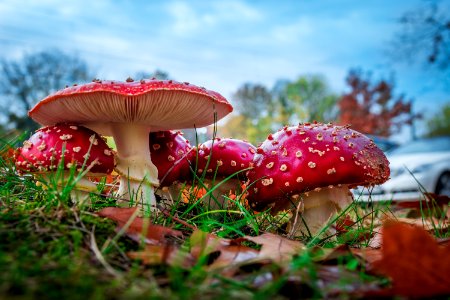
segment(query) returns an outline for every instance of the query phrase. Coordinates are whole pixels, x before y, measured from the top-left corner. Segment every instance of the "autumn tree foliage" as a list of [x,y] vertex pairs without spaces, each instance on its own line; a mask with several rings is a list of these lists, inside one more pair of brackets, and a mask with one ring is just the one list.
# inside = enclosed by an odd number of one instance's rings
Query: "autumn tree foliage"
[[348,93],[344,94],[338,102],[340,113],[339,124],[350,124],[353,129],[366,134],[370,134],[387,137],[399,131],[403,125],[411,124],[414,119],[419,116],[413,114],[411,108],[411,100],[406,100],[404,95],[397,96],[393,95],[394,85],[392,82],[382,79],[374,83],[370,81],[370,77],[366,76],[359,70],[351,70],[347,76],[346,81],[351,90]]

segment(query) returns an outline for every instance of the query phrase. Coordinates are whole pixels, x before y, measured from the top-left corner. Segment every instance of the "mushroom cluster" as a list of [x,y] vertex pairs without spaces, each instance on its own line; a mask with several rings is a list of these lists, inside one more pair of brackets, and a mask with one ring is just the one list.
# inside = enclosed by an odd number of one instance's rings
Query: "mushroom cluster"
[[[353,200],[350,188],[359,185],[368,186],[384,183],[389,177],[389,163],[383,153],[370,139],[346,126],[316,123],[306,123],[295,126],[287,126],[272,134],[257,148],[248,142],[230,138],[215,138],[193,148],[177,129],[207,126],[224,117],[233,110],[231,104],[218,93],[191,84],[167,80],[148,80],[134,81],[130,79],[125,82],[95,80],[91,83],[69,87],[48,96],[30,110],[29,117],[46,127],[39,129],[19,150],[16,164],[18,171],[35,173],[46,178],[61,163],[65,169],[61,184],[68,180],[69,169],[85,168],[82,175],[87,177],[110,173],[114,169],[120,176],[117,197],[154,209],[156,201],[154,193],[158,189],[173,198],[180,196],[180,182],[194,185],[197,180],[202,180],[214,200],[213,207],[226,206],[227,195],[240,193],[242,184],[248,187],[247,199],[252,209],[259,211],[270,208],[274,212],[283,209],[295,209],[295,214],[288,226],[293,235],[315,234],[337,213],[349,205]],[[78,189],[89,191],[95,188],[95,184],[86,179],[80,179],[77,184]],[[112,136],[117,147],[116,152],[112,151],[100,136]]]
[[330,219],[334,215],[349,205],[353,200],[350,188],[360,185],[369,186],[383,183],[390,177],[389,163],[384,154],[368,137],[345,126],[336,126],[331,124],[305,123],[297,126],[285,127],[271,135],[258,147],[253,161],[254,167],[247,174],[251,187],[247,198],[251,207],[256,210],[266,209],[270,207],[275,211],[288,208],[297,208],[297,213],[301,212],[301,217],[296,214],[289,225],[294,235],[307,234],[316,234]]
[[152,161],[149,146],[149,133],[153,131],[160,131],[207,126],[220,119],[232,111],[232,107],[225,98],[218,93],[187,83],[183,83],[170,80],[158,80],[154,79],[137,81],[130,79],[125,82],[96,80],[91,83],[69,87],[48,96],[33,107],[29,112],[30,118],[43,125],[53,125],[61,123],[71,123],[85,126],[100,134],[113,137],[117,147],[116,164],[115,170],[120,176],[119,196],[133,202],[139,202],[153,210],[156,202],[154,192],[155,187],[159,187],[158,170]]

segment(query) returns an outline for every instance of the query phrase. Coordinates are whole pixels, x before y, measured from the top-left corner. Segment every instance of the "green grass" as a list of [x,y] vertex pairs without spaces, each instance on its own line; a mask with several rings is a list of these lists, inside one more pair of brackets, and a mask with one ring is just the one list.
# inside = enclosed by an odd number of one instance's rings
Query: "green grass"
[[[350,255],[340,257],[333,265],[339,270],[340,278],[323,287],[323,270],[328,270],[321,260],[327,250],[345,243],[353,246],[364,247],[367,242],[361,235],[371,234],[377,220],[383,215],[392,214],[389,205],[367,207],[363,209],[354,203],[337,218],[349,213],[355,221],[346,234],[335,236],[303,237],[303,241],[310,248],[294,257],[286,272],[281,272],[280,267],[274,264],[249,263],[241,266],[236,274],[230,278],[219,271],[208,271],[206,267],[214,257],[204,256],[191,268],[164,265],[146,266],[127,257],[126,252],[143,250],[144,245],[116,232],[114,222],[94,215],[102,207],[115,206],[115,199],[101,194],[105,183],[100,183],[98,195],[91,195],[91,205],[76,206],[69,197],[73,182],[61,189],[51,184],[45,189],[38,185],[33,177],[18,175],[9,161],[0,158],[0,299],[259,299],[321,298],[334,288],[345,290],[348,285],[375,283],[383,283],[383,279],[369,275],[359,261]],[[190,193],[188,203],[184,203],[179,197],[172,206],[166,206],[166,213],[152,214],[151,221],[183,231],[187,239],[175,242],[182,248],[189,248],[189,237],[195,227],[225,238],[232,238],[269,232],[285,235],[286,215],[273,216],[266,212],[257,214],[248,210],[239,200],[239,194],[236,200],[229,199],[230,207],[209,209],[206,203],[213,191],[209,190],[200,201],[195,193]],[[204,187],[203,178],[196,177],[198,188]],[[248,243],[247,245],[258,249],[259,245]]]

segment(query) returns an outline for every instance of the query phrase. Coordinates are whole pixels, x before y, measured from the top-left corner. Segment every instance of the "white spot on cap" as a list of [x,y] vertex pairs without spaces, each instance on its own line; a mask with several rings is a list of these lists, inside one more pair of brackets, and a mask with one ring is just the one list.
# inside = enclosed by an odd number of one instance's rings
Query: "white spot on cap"
[[175,158],[173,156],[169,155],[168,157],[168,161],[172,161],[171,162],[175,160]]
[[297,159],[298,158],[302,157],[302,151],[298,150],[295,155],[296,155]]
[[221,160],[217,160],[217,166],[222,166],[223,165],[223,161]]
[[79,129],[78,128],[78,127],[73,125],[69,127],[72,129],[75,130]]
[[303,182],[303,178],[301,177],[297,177],[296,180],[297,183]]
[[46,148],[46,146],[45,141],[41,141],[43,142],[36,148],[40,151],[44,151]]
[[340,159],[341,161],[345,161],[344,157],[341,156]]
[[153,144],[152,147],[154,150],[157,150],[161,148],[162,147],[158,144]]
[[280,171],[284,171],[283,172],[287,170],[287,165],[286,164],[282,164],[280,167]]
[[77,146],[78,147],[73,147],[73,152],[78,153],[81,149],[81,147]]
[[315,168],[316,167],[316,163],[312,162],[308,162],[308,167],[313,168]]
[[111,156],[112,155],[112,151],[108,150],[110,149],[106,149],[105,148],[104,153],[106,156]]
[[231,166],[235,167],[237,165],[236,161],[232,160],[231,162]]
[[28,150],[28,149],[32,148],[33,144],[33,143],[27,140],[23,142],[23,148]]
[[328,175],[335,174],[336,173],[336,169],[334,168],[330,168],[332,169],[328,169],[327,172]]
[[261,180],[262,185],[267,186],[273,183],[273,178],[266,178]]
[[270,162],[266,164],[266,168],[270,169],[271,168],[273,167],[274,163],[275,162]]
[[91,135],[89,139],[89,142],[93,144],[94,145],[98,145],[98,141],[95,136],[96,135]]

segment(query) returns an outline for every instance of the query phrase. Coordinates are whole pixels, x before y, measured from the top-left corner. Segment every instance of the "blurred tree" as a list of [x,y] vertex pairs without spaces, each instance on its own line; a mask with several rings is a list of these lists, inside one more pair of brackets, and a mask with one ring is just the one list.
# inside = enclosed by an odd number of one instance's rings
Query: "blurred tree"
[[49,50],[27,55],[20,60],[16,61],[13,60],[9,61],[4,60],[0,62],[0,95],[2,95],[0,105],[2,109],[1,113],[7,123],[5,126],[8,129],[15,129],[32,131],[38,128],[38,124],[27,116],[27,112],[39,101],[57,90],[74,83],[80,83],[88,81],[94,78],[85,62],[75,56],[68,55],[58,50]]
[[450,103],[448,103],[443,106],[442,110],[429,119],[427,121],[427,127],[428,131],[426,135],[430,137],[437,136],[450,135]]
[[251,120],[257,120],[267,113],[272,107],[273,96],[269,90],[264,86],[260,84],[245,83],[234,93],[232,97],[232,101],[236,104],[236,110],[245,118]]
[[406,101],[403,95],[395,97],[393,94],[394,84],[385,80],[381,80],[375,83],[371,83],[369,77],[364,78],[364,76],[360,70],[351,70],[347,76],[346,81],[350,88],[350,92],[342,96],[338,103],[340,111],[340,118],[339,122],[342,124],[349,124],[356,130],[366,134],[372,134],[387,137],[394,133],[398,132],[403,125],[408,124],[412,124],[413,120],[420,116],[414,115],[411,110],[411,101]]
[[265,140],[268,134],[280,128],[285,125],[315,120],[320,121],[329,121],[333,120],[337,113],[336,102],[338,97],[331,93],[324,78],[318,75],[312,75],[310,76],[300,76],[296,81],[278,80],[271,90],[260,84],[245,83],[233,95],[233,102],[239,115],[229,119],[228,123],[219,129],[219,133],[229,136],[242,138],[256,144]]
[[147,79],[153,78],[161,80],[166,80],[171,79],[168,72],[163,71],[158,69],[155,70],[155,71],[151,73],[144,71],[140,71],[135,74],[132,78],[136,80]]
[[407,12],[399,19],[402,29],[395,37],[392,47],[392,53],[395,60],[408,60],[414,62],[425,62],[427,65],[435,67],[442,71],[450,71],[450,6],[448,2],[443,2],[432,0],[413,11]]
[[324,77],[320,75],[309,75],[300,77],[295,81],[287,84],[285,91],[287,99],[291,104],[292,108],[290,113],[294,114],[295,118],[290,120],[292,122],[290,123],[320,121],[318,122],[330,122],[336,119],[338,110],[336,104],[338,97],[331,92]]
[[261,84],[245,83],[232,95],[232,101],[237,113],[230,117],[225,125],[218,127],[218,135],[228,137],[238,138],[247,140],[252,143],[258,143],[264,140],[271,129],[273,122],[272,118],[277,114],[278,109],[275,105],[273,94],[271,92],[268,88]]

